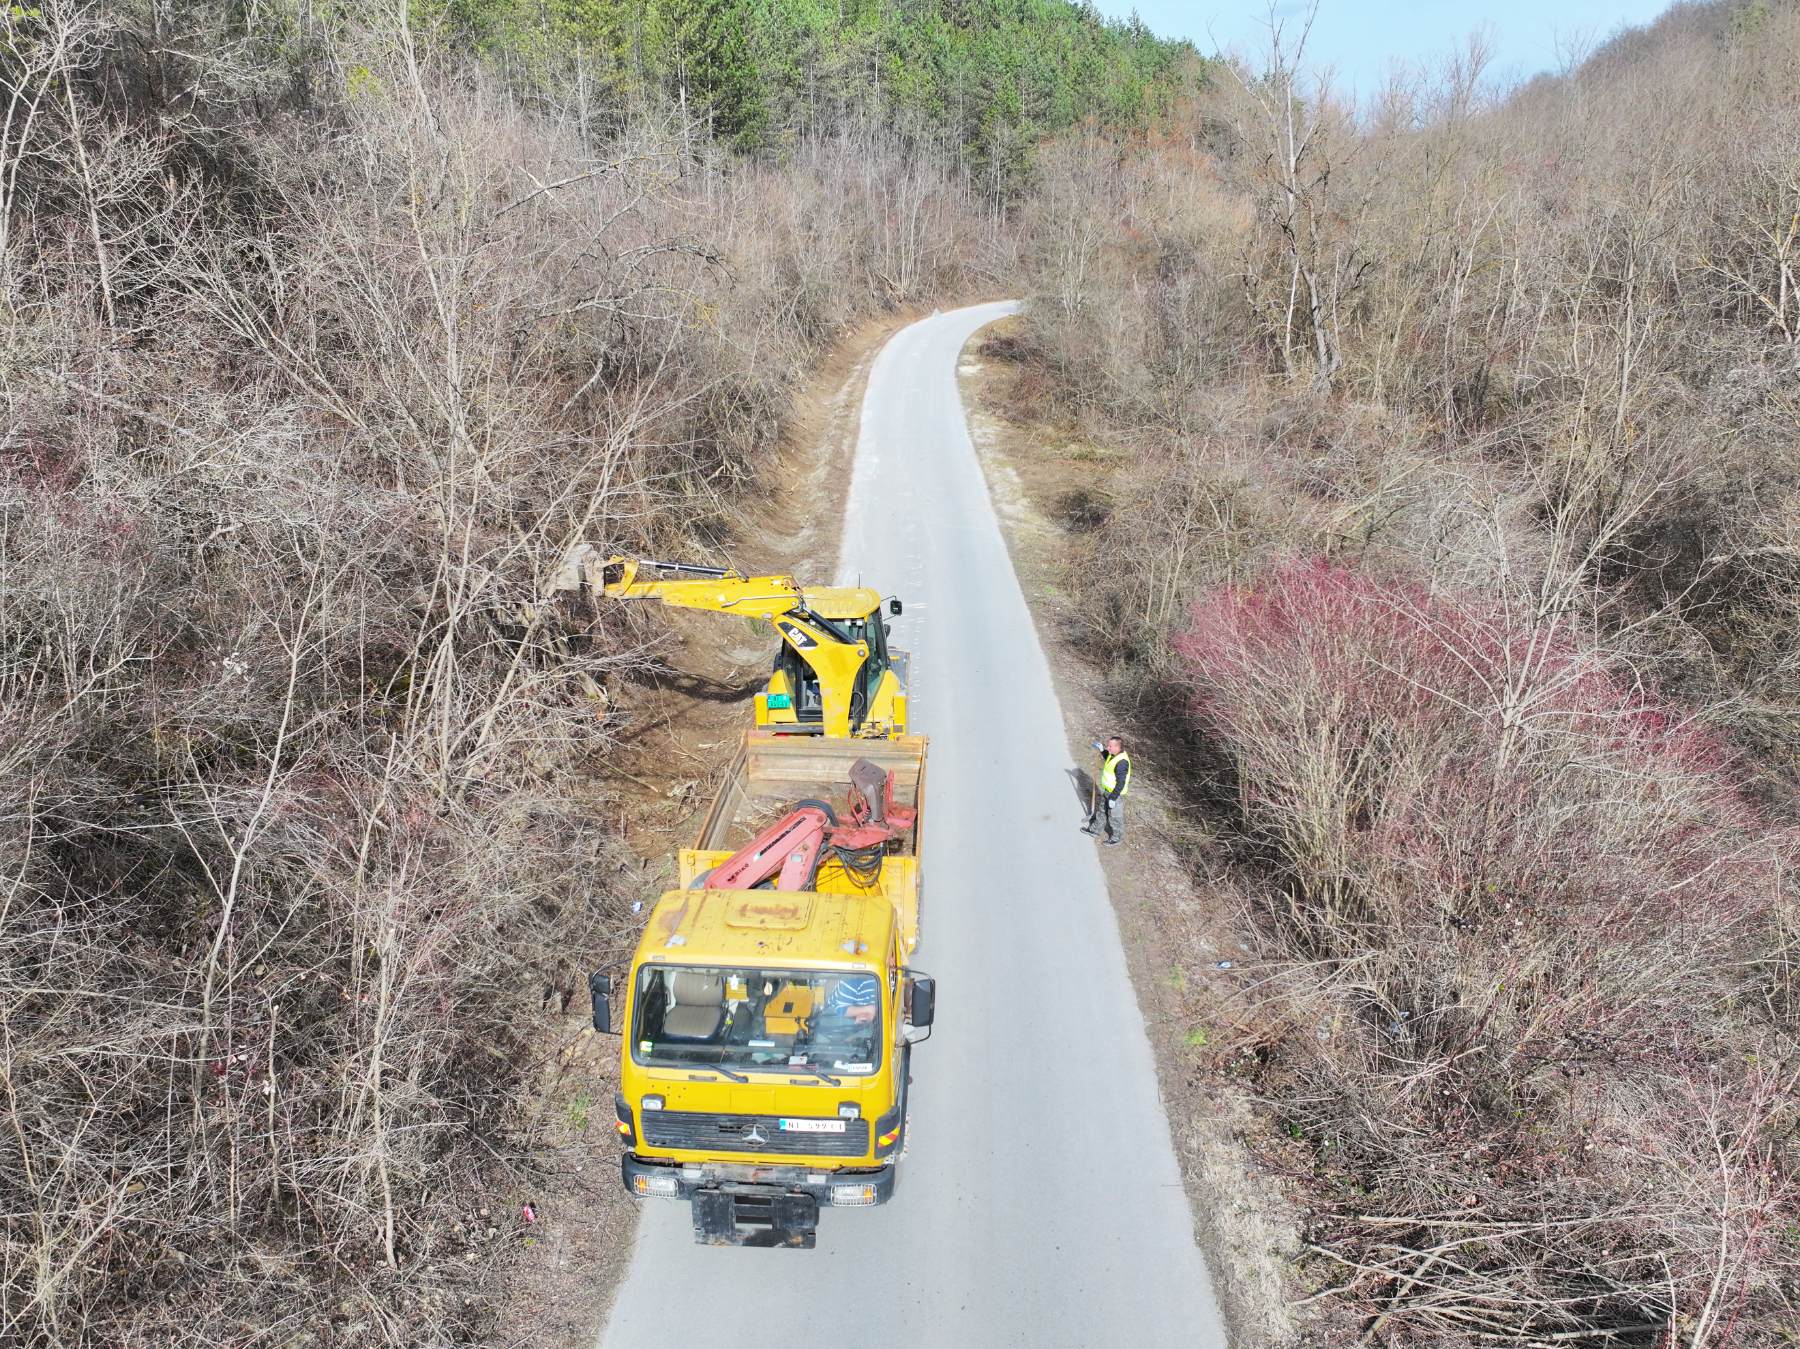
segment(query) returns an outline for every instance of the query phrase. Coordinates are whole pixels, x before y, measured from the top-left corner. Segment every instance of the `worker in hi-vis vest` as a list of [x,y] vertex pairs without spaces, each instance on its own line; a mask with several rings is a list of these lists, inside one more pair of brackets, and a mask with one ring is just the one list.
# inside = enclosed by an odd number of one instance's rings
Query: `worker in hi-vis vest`
[[1124,749],[1122,739],[1115,734],[1102,745],[1096,741],[1094,747],[1102,756],[1095,784],[1095,792],[1089,816],[1083,831],[1091,836],[1100,834],[1104,824],[1105,844],[1115,846],[1122,842],[1124,830],[1124,798],[1128,791],[1131,774],[1131,759]]

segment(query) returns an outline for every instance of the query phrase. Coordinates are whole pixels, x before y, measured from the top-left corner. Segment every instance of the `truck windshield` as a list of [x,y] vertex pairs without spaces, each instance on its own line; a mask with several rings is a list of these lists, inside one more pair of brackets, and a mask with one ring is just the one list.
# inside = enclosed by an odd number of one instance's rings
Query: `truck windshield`
[[632,1031],[633,1058],[642,1065],[716,1065],[741,1072],[780,1073],[791,1069],[857,1076],[870,1075],[880,1068],[882,1045],[882,977],[875,971],[804,971],[650,965],[638,972]]

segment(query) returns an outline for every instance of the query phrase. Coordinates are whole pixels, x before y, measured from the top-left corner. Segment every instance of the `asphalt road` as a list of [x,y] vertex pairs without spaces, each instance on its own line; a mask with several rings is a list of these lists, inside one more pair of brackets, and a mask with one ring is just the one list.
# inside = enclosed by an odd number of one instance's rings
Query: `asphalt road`
[[922,942],[914,964],[939,979],[934,1036],[914,1051],[910,1143],[894,1200],[882,1209],[824,1212],[815,1251],[696,1247],[686,1205],[647,1200],[630,1270],[602,1339],[604,1349],[676,1349],[705,1344],[766,1344],[788,1349],[939,1349],[944,1346],[1222,1346],[1226,1344],[1175,1161],[1149,1048],[1093,842],[1084,837],[1055,690],[971,445],[955,379],[960,353],[972,334],[1014,307],[997,303],[935,315],[898,333],[877,358],[868,386],[840,559],[841,581],[862,580],[906,601],[893,641],[912,652],[911,719],[930,739]]

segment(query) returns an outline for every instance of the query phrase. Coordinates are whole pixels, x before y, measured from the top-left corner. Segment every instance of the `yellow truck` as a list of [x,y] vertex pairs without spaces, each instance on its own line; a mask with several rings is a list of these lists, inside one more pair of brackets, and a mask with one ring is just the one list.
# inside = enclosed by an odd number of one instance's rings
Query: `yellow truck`
[[[927,745],[923,736],[867,741],[793,737],[750,732],[678,869],[683,887],[661,895],[649,917],[622,986],[601,972],[590,978],[595,1030],[623,1035],[621,1089],[616,1104],[624,1183],[630,1194],[690,1201],[696,1239],[706,1244],[814,1246],[820,1207],[865,1207],[888,1201],[904,1145],[910,1053],[932,1026],[936,983],[909,966],[919,931],[920,851]],[[753,876],[770,888],[741,888]]]

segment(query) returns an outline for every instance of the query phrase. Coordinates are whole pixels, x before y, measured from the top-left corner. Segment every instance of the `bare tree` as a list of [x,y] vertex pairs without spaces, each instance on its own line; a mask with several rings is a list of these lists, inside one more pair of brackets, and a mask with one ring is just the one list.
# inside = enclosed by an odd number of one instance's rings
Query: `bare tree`
[[1329,388],[1342,364],[1345,320],[1372,262],[1360,246],[1354,223],[1361,206],[1334,180],[1344,171],[1340,160],[1355,152],[1349,110],[1336,103],[1324,81],[1315,81],[1310,92],[1304,87],[1303,65],[1318,6],[1313,0],[1293,27],[1272,3],[1266,20],[1269,34],[1263,69],[1252,77],[1229,65],[1245,103],[1235,120],[1236,135],[1249,161],[1259,215],[1281,264],[1276,284],[1264,284],[1254,259],[1246,266],[1246,296],[1278,348],[1283,370],[1293,375],[1307,359],[1320,383]]

